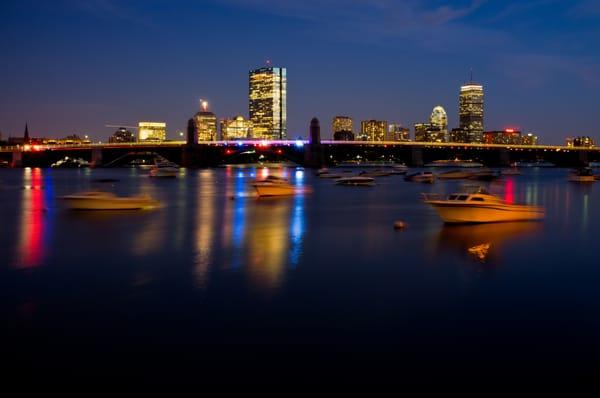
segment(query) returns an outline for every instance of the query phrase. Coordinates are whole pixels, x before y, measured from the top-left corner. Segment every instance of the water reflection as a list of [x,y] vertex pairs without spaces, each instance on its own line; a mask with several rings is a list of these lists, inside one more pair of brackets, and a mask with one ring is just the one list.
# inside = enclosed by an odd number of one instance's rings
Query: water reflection
[[[21,199],[21,212],[19,241],[17,258],[14,264],[19,268],[30,268],[42,264],[45,254],[45,235],[46,231],[45,216],[46,199],[44,195],[44,191],[42,169],[38,168],[25,168],[23,171],[23,187]],[[50,179],[48,179],[50,187],[50,193],[52,192]]]
[[203,170],[199,172],[199,180],[197,186],[197,192],[195,200],[193,204],[196,210],[195,225],[196,225],[195,248],[195,261],[194,274],[197,287],[204,288],[208,285],[209,270],[212,260],[212,256],[215,225],[216,207],[215,203],[216,197],[216,187],[215,174],[214,170]]
[[[470,225],[445,225],[440,231],[437,238],[437,244],[438,250],[445,251],[449,251],[458,254],[464,258],[475,258],[482,262],[490,262],[495,259],[500,255],[505,244],[513,240],[520,240],[529,235],[532,235],[541,230],[543,223],[535,222],[512,222],[510,223],[497,223]],[[479,251],[475,248],[486,248],[483,258],[479,255]]]

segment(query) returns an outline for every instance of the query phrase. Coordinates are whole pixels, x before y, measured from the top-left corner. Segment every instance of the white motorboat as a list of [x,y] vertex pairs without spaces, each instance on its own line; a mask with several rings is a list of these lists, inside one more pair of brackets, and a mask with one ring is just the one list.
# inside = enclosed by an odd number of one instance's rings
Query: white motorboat
[[158,207],[161,203],[146,195],[140,196],[120,197],[108,192],[91,191],[89,192],[84,192],[72,195],[63,196],[61,199],[65,202],[67,208],[74,210],[133,210],[148,209]]
[[347,177],[338,179],[335,183],[339,185],[356,186],[373,186],[374,184],[374,178],[370,177],[362,176],[355,176],[353,177]]
[[438,195],[430,194],[423,194],[424,202],[435,208],[442,220],[446,223],[480,223],[542,220],[545,216],[545,212],[544,208],[537,206],[523,205],[508,203],[496,196],[492,195],[481,187],[476,186],[474,187],[466,187],[462,192],[452,194],[444,198]]
[[423,172],[419,172],[408,175],[403,178],[407,181],[425,183],[433,183],[435,179],[435,175],[431,172],[427,171],[421,171]]
[[288,196],[296,194],[296,187],[290,184],[287,179],[279,177],[273,176],[269,176],[263,180],[256,181],[252,185],[256,190],[259,197],[272,196]]
[[537,161],[529,162],[517,162],[515,163],[516,167],[556,167],[556,165],[550,162],[545,161],[541,160],[535,160]]
[[457,158],[453,159],[447,160],[436,160],[432,162],[424,165],[427,167],[445,167],[466,168],[472,168],[483,167],[483,164],[469,159],[465,160],[461,160]]
[[577,170],[570,174],[568,180],[572,182],[591,183],[596,181],[596,177],[593,173],[592,167],[584,167],[586,168],[581,168]]
[[149,176],[155,178],[174,178],[178,176],[179,170],[179,166],[171,162],[167,161],[162,161],[157,163],[151,167]]
[[404,164],[394,164],[396,165],[392,166],[392,174],[396,174],[405,175],[408,171],[408,167]]
[[448,171],[437,174],[437,178],[446,180],[453,179],[466,179],[470,177],[472,173],[468,171],[460,170],[451,170],[449,171]]

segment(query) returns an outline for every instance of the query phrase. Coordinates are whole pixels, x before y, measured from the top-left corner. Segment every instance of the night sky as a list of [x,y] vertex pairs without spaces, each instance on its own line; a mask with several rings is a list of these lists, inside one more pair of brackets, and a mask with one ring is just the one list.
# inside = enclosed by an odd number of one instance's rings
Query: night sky
[[0,130],[4,136],[22,135],[25,123],[29,123],[31,135],[60,137],[74,133],[91,135],[94,139],[106,141],[114,129],[104,128],[105,124],[136,125],[139,120],[166,121],[170,138],[185,127],[188,119],[197,111],[199,98],[206,98],[219,118],[247,114],[248,70],[264,65],[266,58],[288,69],[288,125],[289,137],[306,136],[309,120],[316,115],[321,121],[323,137],[330,137],[331,117],[338,114],[353,116],[356,130],[360,120],[373,118],[399,122],[412,129],[412,123],[427,121],[433,107],[439,104],[447,110],[450,128],[458,126],[458,94],[460,85],[468,81],[471,68],[475,80],[485,86],[485,130],[514,127],[540,135],[540,143],[563,143],[566,136],[591,135],[599,139],[598,108],[600,100],[600,0],[467,1],[413,0],[402,1],[282,0],[201,0],[195,1],[157,0],[135,1],[100,0],[0,1]]

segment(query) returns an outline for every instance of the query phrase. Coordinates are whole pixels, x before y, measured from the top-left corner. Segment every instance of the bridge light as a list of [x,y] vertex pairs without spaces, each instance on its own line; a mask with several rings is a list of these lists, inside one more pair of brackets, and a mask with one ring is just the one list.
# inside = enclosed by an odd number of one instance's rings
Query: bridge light
[[245,144],[241,141],[240,140],[237,144],[237,146],[241,147],[242,146]]
[[304,146],[304,142],[301,140],[296,140],[295,143],[296,147],[302,147]]

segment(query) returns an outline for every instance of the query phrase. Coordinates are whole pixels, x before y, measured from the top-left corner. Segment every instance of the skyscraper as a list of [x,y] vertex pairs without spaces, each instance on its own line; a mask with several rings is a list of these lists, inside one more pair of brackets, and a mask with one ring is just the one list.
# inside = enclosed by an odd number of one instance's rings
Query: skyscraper
[[265,139],[285,139],[287,134],[287,127],[286,123],[287,119],[287,85],[286,68],[264,67],[249,72],[249,118],[253,125],[253,134],[254,138]]
[[438,105],[434,107],[430,116],[430,124],[432,128],[431,130],[437,132],[431,141],[438,142],[447,142],[449,139],[447,127],[448,125],[447,119],[447,115],[443,107]]
[[196,137],[195,138],[195,143],[203,141],[214,141],[218,139],[217,134],[217,118],[213,112],[208,111],[208,102],[201,99],[200,107],[201,105],[201,110],[194,115],[193,118],[195,126]]
[[484,97],[483,86],[470,81],[468,84],[461,86],[459,98],[459,106],[460,128],[465,131],[467,142],[481,143],[483,140],[483,124],[484,102]]

